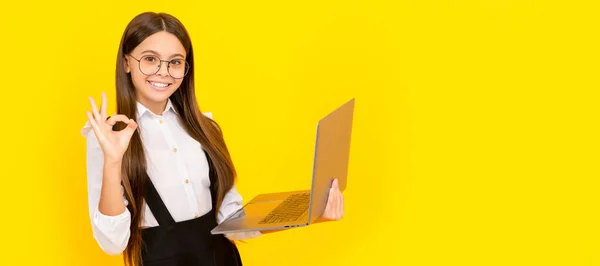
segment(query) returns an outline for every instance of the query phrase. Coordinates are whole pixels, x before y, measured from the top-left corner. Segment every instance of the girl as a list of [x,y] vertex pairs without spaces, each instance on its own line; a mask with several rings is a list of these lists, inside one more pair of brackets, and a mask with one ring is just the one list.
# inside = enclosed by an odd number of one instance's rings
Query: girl
[[[242,265],[234,240],[253,238],[267,232],[225,235],[211,235],[209,231],[226,217],[241,208],[242,200],[235,187],[236,172],[219,126],[209,115],[201,113],[196,100],[194,84],[194,61],[192,45],[188,33],[179,20],[169,14],[148,12],[136,16],[126,27],[119,46],[116,69],[116,90],[117,114],[107,116],[107,99],[103,92],[99,110],[94,99],[90,97],[91,111],[86,112],[89,120],[81,132],[87,139],[87,166],[89,211],[94,237],[101,248],[108,254],[124,254],[125,265],[163,266]],[[343,197],[335,180],[331,188],[326,209],[321,217],[320,221],[339,220],[343,215]]]

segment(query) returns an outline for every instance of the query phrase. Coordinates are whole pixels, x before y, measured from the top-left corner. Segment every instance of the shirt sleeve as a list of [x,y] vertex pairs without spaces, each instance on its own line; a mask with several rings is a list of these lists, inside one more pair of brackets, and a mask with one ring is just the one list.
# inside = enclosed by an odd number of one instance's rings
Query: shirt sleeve
[[[92,129],[89,120],[80,132],[86,139],[86,165],[88,192],[88,207],[93,236],[102,250],[107,253],[113,255],[117,255],[123,252],[129,240],[130,232],[131,215],[127,207],[124,212],[115,216],[110,216],[102,214],[98,209],[103,178],[103,170],[104,158],[102,150]],[[128,203],[124,196],[123,199],[126,206]],[[121,186],[122,191],[124,191],[123,187]]]
[[[226,194],[224,198],[218,213],[217,221],[220,225],[227,217],[233,214],[239,210],[243,207],[243,199],[241,195],[237,191],[235,183],[229,192]],[[238,240],[254,238],[261,236],[260,231],[253,231],[249,232],[245,232],[225,234],[229,239]]]
[[239,210],[242,206],[242,199],[241,195],[237,191],[235,183],[229,192],[227,192],[224,197],[217,217],[217,221],[220,225],[226,218],[234,213]]

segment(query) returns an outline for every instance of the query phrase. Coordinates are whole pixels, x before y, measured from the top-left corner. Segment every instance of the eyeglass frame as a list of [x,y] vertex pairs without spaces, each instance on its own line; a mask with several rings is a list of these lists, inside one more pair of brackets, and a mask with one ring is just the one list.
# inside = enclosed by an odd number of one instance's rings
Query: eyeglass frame
[[[187,67],[184,74],[181,78],[177,78],[172,75],[171,74],[169,70],[171,61],[165,60],[163,60],[159,57],[155,55],[145,55],[141,57],[138,59],[133,56],[130,54],[126,54],[126,55],[131,57],[137,61],[138,63],[138,68],[143,75],[149,76],[153,75],[159,72],[162,67],[162,63],[165,62],[167,63],[167,71],[169,75],[170,76],[175,79],[183,79],[189,72],[190,66],[188,62],[184,58],[184,61]],[[158,58],[159,62],[158,68],[156,72],[149,74],[144,73],[141,69],[141,59],[145,57],[146,56],[155,56]]]

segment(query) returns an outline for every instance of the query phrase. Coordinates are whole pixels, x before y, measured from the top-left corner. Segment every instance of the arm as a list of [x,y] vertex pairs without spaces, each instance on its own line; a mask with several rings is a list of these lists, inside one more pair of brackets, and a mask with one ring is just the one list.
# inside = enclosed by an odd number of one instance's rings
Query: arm
[[98,211],[102,214],[108,216],[116,216],[125,212],[126,210],[126,205],[124,201],[121,183],[121,162],[109,162],[105,160],[103,164],[103,176],[101,184],[101,192],[98,207]]
[[123,189],[121,185],[121,162],[117,162],[105,161],[104,155],[92,130],[84,128],[83,136],[87,137],[86,144],[86,162],[88,185],[88,204],[89,214],[93,235],[101,249],[105,252],[112,255],[118,255],[124,250],[129,240],[130,232],[129,228],[131,220],[130,214],[126,207],[127,203],[123,196]]

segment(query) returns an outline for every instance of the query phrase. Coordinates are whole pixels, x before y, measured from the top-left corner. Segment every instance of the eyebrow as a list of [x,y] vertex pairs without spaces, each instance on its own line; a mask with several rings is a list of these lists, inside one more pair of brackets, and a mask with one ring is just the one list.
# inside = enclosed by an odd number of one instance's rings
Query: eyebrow
[[[146,50],[142,52],[142,54],[147,53],[152,53],[160,57],[160,54],[157,52],[153,50]],[[171,58],[178,57],[178,56],[183,58],[184,56],[182,54],[178,53],[171,55],[170,59]]]

